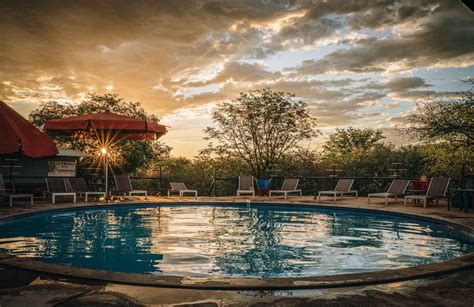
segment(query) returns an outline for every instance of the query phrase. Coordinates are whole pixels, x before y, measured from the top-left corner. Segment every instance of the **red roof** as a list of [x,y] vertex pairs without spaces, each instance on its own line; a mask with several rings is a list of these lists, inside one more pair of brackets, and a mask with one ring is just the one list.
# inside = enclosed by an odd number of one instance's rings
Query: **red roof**
[[0,154],[20,153],[33,158],[51,156],[58,154],[58,150],[55,143],[44,133],[24,118],[5,103],[0,100]]
[[47,121],[44,126],[46,130],[52,131],[73,133],[79,131],[97,130],[120,131],[126,134],[130,134],[138,135],[144,133],[149,133],[159,136],[157,137],[164,135],[167,131],[166,127],[162,125],[153,122],[117,114],[106,111],[101,113],[96,113],[85,115],[75,116],[62,119],[56,119]]

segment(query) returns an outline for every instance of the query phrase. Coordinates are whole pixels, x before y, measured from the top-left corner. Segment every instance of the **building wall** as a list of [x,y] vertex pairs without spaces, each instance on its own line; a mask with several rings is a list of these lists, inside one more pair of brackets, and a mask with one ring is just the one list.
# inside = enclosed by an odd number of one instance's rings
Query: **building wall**
[[[11,175],[13,183],[18,184],[26,184],[30,183],[35,184],[44,183],[45,179],[48,175],[48,161],[77,161],[78,157],[57,157],[59,156],[48,158],[30,158],[17,153],[13,155],[0,155],[0,172],[3,176],[4,180],[8,182],[10,179],[10,170],[12,173]],[[11,161],[8,159],[16,159],[16,161]]]

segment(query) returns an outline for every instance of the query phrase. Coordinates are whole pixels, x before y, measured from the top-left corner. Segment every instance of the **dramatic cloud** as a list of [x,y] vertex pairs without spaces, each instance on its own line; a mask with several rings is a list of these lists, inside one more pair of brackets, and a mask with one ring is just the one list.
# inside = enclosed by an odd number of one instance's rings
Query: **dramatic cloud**
[[[270,79],[274,79],[280,77],[281,73],[278,72],[274,73],[267,70],[261,65],[257,64],[253,64],[234,62],[229,62],[224,65],[223,69],[218,72],[216,76],[209,80],[198,82],[185,82],[184,85],[189,86],[202,86],[211,84],[216,83],[220,83],[228,81],[245,82],[259,82]],[[177,84],[181,84],[178,81]]]
[[[54,0],[32,1],[3,0],[0,5],[0,97],[25,115],[43,101],[54,100],[66,103],[81,101],[91,92],[99,93],[114,92],[129,100],[142,102],[147,111],[155,113],[172,126],[167,137],[171,141],[175,132],[177,139],[173,144],[181,154],[191,141],[182,138],[185,121],[204,126],[210,124],[210,111],[217,103],[234,99],[241,92],[264,87],[294,93],[308,105],[325,130],[348,125],[390,128],[394,119],[405,115],[418,100],[451,97],[467,87],[461,80],[474,76],[474,14],[457,0],[413,1],[384,0],[278,1],[213,1],[201,0],[179,1],[129,0],[68,1]],[[202,137],[202,129],[185,130],[194,140]],[[201,119],[182,121],[177,119],[186,115]]]
[[389,39],[379,39],[375,41],[367,41],[351,49],[339,50],[317,60],[306,60],[299,66],[298,71],[304,74],[320,74],[330,71],[373,72],[383,72],[388,70],[401,71],[422,67],[441,66],[471,66],[474,62],[474,31],[472,13],[467,12],[466,16],[455,16],[448,14],[443,14],[436,19],[428,22],[412,33]]
[[409,89],[423,87],[429,86],[422,78],[418,77],[404,77],[400,78],[397,78],[389,81],[385,83],[386,86],[393,91],[397,92]]
[[400,77],[398,78],[390,79],[383,83],[375,83],[367,85],[367,88],[372,89],[388,89],[394,92],[400,92],[405,91],[410,89],[414,89],[422,87],[429,87],[431,84],[427,84],[425,80],[419,77]]

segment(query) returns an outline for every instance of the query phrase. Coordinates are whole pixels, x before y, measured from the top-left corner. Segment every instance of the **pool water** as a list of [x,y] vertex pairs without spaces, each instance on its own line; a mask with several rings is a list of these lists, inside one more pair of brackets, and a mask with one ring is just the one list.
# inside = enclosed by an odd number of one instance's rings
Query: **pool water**
[[444,226],[415,219],[391,215],[369,213],[360,211],[260,205],[256,206],[213,204],[195,205],[172,204],[166,205],[117,206],[46,213],[0,222],[0,249],[8,249],[13,254],[23,257],[30,257],[46,262],[113,271],[162,275],[240,277],[289,277],[329,275],[367,272],[408,267],[451,259],[474,251],[474,242],[458,233]]

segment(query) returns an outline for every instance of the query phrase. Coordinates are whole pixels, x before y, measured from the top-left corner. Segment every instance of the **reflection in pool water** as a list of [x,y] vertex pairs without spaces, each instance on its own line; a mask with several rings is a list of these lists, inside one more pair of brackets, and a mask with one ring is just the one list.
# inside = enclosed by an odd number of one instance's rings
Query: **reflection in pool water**
[[0,249],[8,249],[15,255],[35,258],[48,262],[114,271],[139,273],[195,276],[262,277],[315,276],[365,272],[399,268],[437,262],[453,258],[474,250],[474,244],[443,226],[408,218],[362,212],[277,206],[237,206],[209,204],[205,205],[170,205],[123,206],[40,214],[0,223]]

